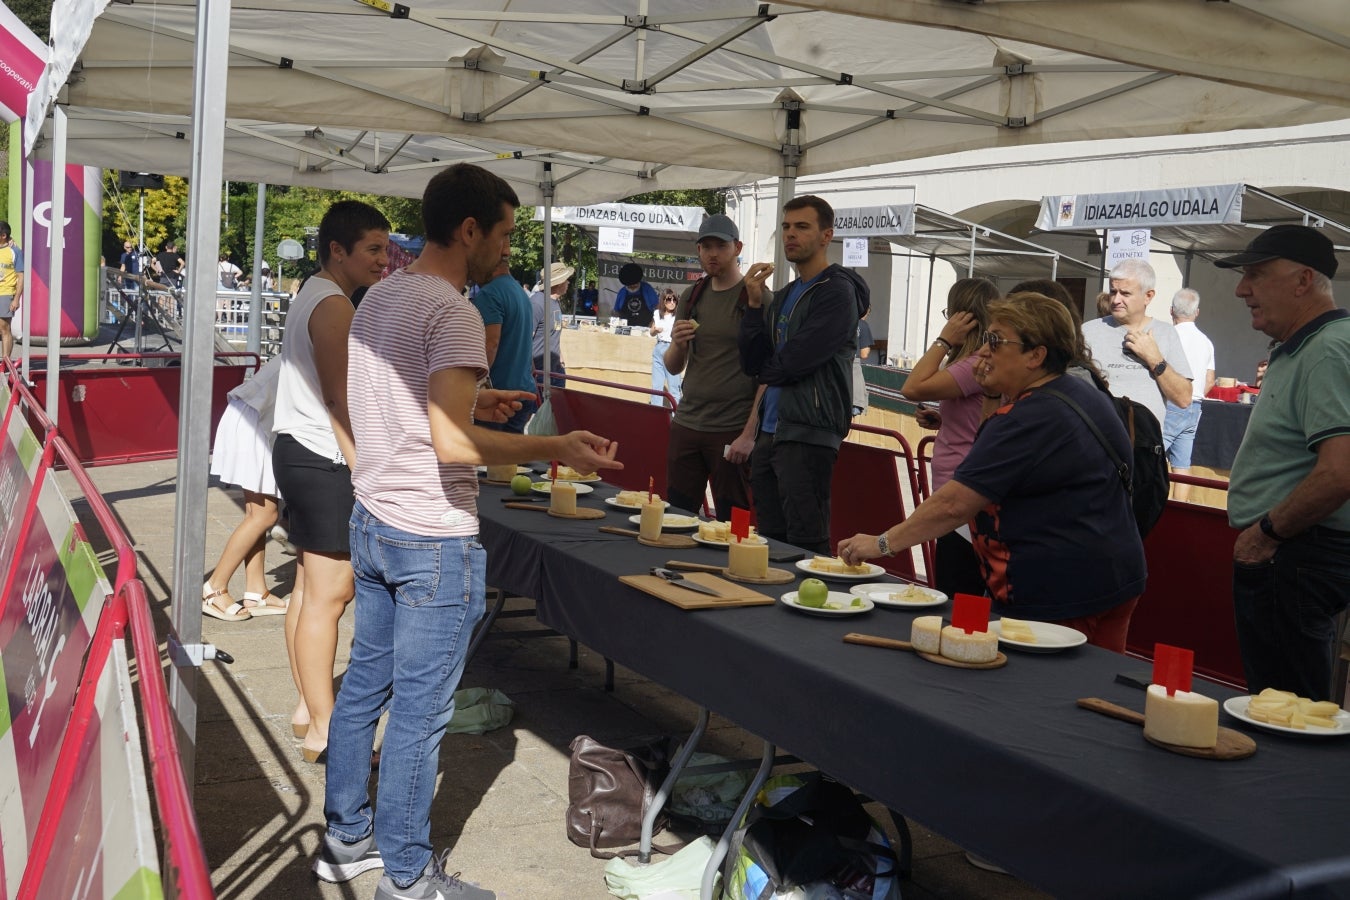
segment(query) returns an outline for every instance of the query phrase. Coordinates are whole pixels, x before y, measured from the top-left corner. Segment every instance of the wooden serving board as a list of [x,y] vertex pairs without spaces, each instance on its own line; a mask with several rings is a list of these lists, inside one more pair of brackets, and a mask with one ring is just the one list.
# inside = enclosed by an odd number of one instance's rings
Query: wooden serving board
[[[1253,755],[1257,748],[1255,741],[1248,735],[1225,727],[1219,727],[1216,746],[1212,748],[1185,747],[1159,741],[1145,734],[1145,739],[1155,745],[1172,752],[1198,758],[1222,760],[1244,759]],[[1079,707],[1140,726],[1144,724],[1143,714],[1099,698],[1081,698],[1076,702]]]
[[532,510],[545,512],[554,517],[579,520],[587,520],[605,517],[605,511],[597,509],[584,507],[578,507],[576,513],[570,515],[557,512],[550,507],[526,502],[513,502],[505,504],[507,508]]
[[1003,667],[1007,664],[1007,656],[1000,651],[992,661],[983,663],[971,663],[951,659],[928,652],[915,650],[912,644],[907,641],[857,633],[849,633],[842,638],[845,642],[877,647],[909,651],[930,662],[955,668],[972,669],[991,669]]
[[696,547],[697,543],[692,538],[685,535],[663,533],[659,539],[652,541],[642,538],[639,531],[613,526],[603,526],[598,530],[605,533],[634,537],[638,538],[639,543],[649,546],[671,549],[685,549]]
[[727,608],[757,605],[770,605],[776,602],[774,598],[706,573],[693,573],[685,577],[690,581],[709,587],[720,592],[723,596],[715,597],[683,588],[658,576],[648,575],[621,576],[619,581],[687,610]]
[[795,573],[784,570],[769,568],[767,577],[755,577],[740,575],[732,572],[729,567],[672,560],[667,562],[665,566],[672,569],[713,573],[732,580],[744,583],[774,585],[791,583],[797,577]]

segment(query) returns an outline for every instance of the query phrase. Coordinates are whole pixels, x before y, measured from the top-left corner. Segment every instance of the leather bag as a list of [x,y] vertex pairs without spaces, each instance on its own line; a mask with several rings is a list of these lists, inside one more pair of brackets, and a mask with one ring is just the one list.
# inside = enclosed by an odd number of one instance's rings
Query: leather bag
[[[615,848],[637,843],[641,835],[642,821],[669,770],[666,754],[659,747],[646,747],[623,750],[607,747],[583,734],[572,741],[569,769],[569,805],[566,811],[566,832],[570,842],[589,849],[594,858],[609,859],[638,851],[632,850],[625,853],[602,852],[602,848]],[[652,833],[659,832],[665,825],[664,811],[656,822]],[[665,848],[652,846],[658,852],[670,852]]]

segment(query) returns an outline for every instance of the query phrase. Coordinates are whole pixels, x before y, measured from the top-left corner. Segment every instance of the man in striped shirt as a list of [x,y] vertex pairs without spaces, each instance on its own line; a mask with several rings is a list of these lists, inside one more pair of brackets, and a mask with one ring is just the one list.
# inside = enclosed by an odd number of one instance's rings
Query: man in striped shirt
[[[502,422],[519,409],[529,392],[478,389],[488,370],[482,319],[463,293],[467,280],[485,283],[508,253],[518,197],[505,181],[478,167],[460,163],[433,177],[422,199],[427,245],[419,259],[368,290],[352,323],[349,339],[348,402],[357,459],[351,461],[356,504],[351,521],[352,560],[356,581],[356,626],[351,658],[330,724],[325,812],[328,828],[313,870],[326,881],[344,881],[383,865],[375,900],[426,898],[488,898],[496,895],[447,873],[430,848],[430,819],[441,739],[454,710],[453,695],[463,670],[470,637],[484,610],[486,553],[478,541],[476,465],[556,458],[583,472],[616,467],[617,445],[587,431],[549,437],[498,432],[472,424],[473,418]],[[367,787],[376,725],[387,704],[389,714],[373,811]]]

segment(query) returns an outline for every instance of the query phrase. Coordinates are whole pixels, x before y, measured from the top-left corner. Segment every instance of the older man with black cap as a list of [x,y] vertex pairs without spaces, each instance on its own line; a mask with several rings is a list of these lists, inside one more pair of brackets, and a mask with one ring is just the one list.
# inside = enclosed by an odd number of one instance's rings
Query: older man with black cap
[[1263,387],[1232,469],[1228,506],[1230,523],[1241,530],[1234,547],[1234,599],[1237,628],[1248,688],[1255,693],[1269,686],[1315,699],[1330,699],[1336,618],[1350,600],[1350,313],[1336,306],[1330,282],[1338,267],[1333,243],[1320,231],[1305,226],[1279,225],[1260,233],[1241,254],[1217,261],[1217,265],[1242,271],[1236,294],[1250,308],[1252,327],[1275,339]]
[[696,247],[705,276],[687,290],[678,305],[671,344],[664,354],[667,371],[683,374],[682,398],[673,418],[667,460],[667,483],[670,502],[683,509],[697,511],[710,482],[718,518],[728,519],[732,507],[750,508],[749,462],[758,425],[757,404],[762,389],[741,368],[737,337],[748,300],[738,258],[742,248],[737,227],[729,217],[720,214],[707,217],[699,229]]

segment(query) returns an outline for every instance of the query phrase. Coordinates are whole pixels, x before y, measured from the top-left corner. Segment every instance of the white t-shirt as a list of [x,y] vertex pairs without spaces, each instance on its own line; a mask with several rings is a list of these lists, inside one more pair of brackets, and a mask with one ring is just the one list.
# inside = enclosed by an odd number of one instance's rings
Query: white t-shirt
[[1201,400],[1205,394],[1206,372],[1216,369],[1214,344],[1201,332],[1193,321],[1177,322],[1174,327],[1181,342],[1193,377],[1192,384],[1192,399],[1196,401]]
[[289,434],[309,450],[327,459],[339,459],[339,449],[328,411],[323,401],[314,355],[314,347],[308,330],[309,320],[314,310],[321,301],[333,295],[345,296],[337,283],[316,274],[307,280],[292,302],[288,311],[281,355],[282,363],[277,385],[273,427],[273,434]]
[[[1118,397],[1126,397],[1147,407],[1161,424],[1165,418],[1165,403],[1161,390],[1139,358],[1124,351],[1123,343],[1127,328],[1109,315],[1102,318],[1085,322],[1082,331],[1094,360],[1107,376],[1111,393]],[[1192,379],[1192,373],[1180,340],[1172,324],[1149,318],[1142,327],[1150,332],[1168,365],[1184,378]]]
[[676,321],[676,315],[672,313],[668,315],[658,314],[654,319],[653,323],[656,328],[656,341],[664,343],[669,343],[672,339],[672,333],[673,327]]
[[[429,537],[463,537],[477,535],[477,478],[473,465],[441,463],[435,458],[428,417],[429,375],[448,368],[469,368],[481,379],[488,372],[483,323],[477,309],[448,282],[439,277],[399,270],[367,291],[353,321],[349,336],[348,407],[359,458],[352,477],[356,497],[379,521],[412,534]],[[463,422],[472,423],[472,409],[462,410]]]

